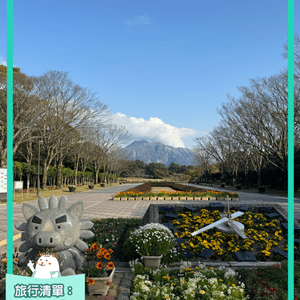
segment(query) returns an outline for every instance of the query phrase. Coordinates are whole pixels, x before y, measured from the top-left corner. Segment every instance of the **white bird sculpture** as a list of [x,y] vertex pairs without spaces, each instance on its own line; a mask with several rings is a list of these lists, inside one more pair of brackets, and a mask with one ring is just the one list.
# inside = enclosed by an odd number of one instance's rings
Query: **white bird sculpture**
[[236,212],[235,213],[231,215],[229,207],[229,197],[227,194],[228,206],[228,210],[227,217],[222,218],[222,219],[211,224],[192,233],[190,234],[193,236],[198,235],[198,234],[206,231],[212,228],[220,226],[220,225],[225,229],[233,231],[238,234],[241,238],[246,239],[248,238],[243,232],[242,230],[244,227],[242,223],[232,220],[243,215],[244,213],[240,211]]

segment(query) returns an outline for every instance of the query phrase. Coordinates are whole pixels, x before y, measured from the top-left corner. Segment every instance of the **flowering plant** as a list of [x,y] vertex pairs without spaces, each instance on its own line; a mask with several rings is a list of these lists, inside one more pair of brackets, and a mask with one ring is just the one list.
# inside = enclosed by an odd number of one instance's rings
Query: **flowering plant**
[[[249,299],[249,296],[245,296],[245,284],[238,281],[238,273],[232,269],[223,267],[216,269],[212,267],[208,268],[203,264],[199,263],[195,270],[191,270],[191,263],[186,261],[181,261],[180,269],[169,272],[167,266],[162,267],[158,269],[144,268],[142,264],[136,260],[130,263],[133,276],[133,288],[131,300],[158,299],[167,299],[172,300],[185,299],[189,300],[200,299],[205,299],[228,300],[237,299],[244,300]],[[182,288],[180,286],[180,281],[175,274],[180,272],[184,274]]]
[[[17,253],[17,247],[15,247],[15,252],[13,255],[13,273],[14,275],[29,276],[29,278],[32,274],[32,273],[29,268],[23,270],[18,267],[18,257],[19,253]],[[0,261],[0,279],[5,278],[7,271],[7,253],[5,252],[3,252],[1,256],[2,256],[1,260]]]
[[76,188],[76,186],[74,185],[69,185],[68,188]]
[[135,245],[136,253],[142,256],[151,256],[164,255],[168,254],[172,250],[173,250],[175,246],[174,241],[174,236],[170,230],[165,226],[161,224],[155,223],[147,224],[132,232],[129,238],[131,242]]
[[111,249],[107,250],[100,245],[100,248],[95,242],[91,247],[87,249],[85,254],[87,263],[85,267],[86,282],[90,285],[95,283],[96,282],[88,277],[107,277],[109,276],[108,271],[113,269],[115,267],[114,266],[113,262],[108,262],[108,263],[104,260],[110,260],[111,257],[111,253],[114,251]]

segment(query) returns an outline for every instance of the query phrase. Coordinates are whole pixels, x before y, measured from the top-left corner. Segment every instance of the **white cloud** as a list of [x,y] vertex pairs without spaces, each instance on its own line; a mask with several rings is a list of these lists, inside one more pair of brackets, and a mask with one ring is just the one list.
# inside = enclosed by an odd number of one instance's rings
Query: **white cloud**
[[149,25],[150,23],[150,18],[144,15],[138,15],[140,16],[133,17],[133,18],[126,21],[126,25],[130,26],[131,25]]
[[128,117],[125,114],[119,113],[113,115],[111,123],[125,127],[131,135],[132,139],[139,140],[144,139],[150,141],[158,141],[164,144],[169,145],[175,147],[185,147],[184,143],[182,139],[190,136],[194,136],[200,133],[195,130],[188,128],[178,128],[165,123],[160,119],[156,117],[151,117],[148,121],[142,118]]
[[6,62],[0,54],[0,65],[4,65],[7,66],[7,63]]

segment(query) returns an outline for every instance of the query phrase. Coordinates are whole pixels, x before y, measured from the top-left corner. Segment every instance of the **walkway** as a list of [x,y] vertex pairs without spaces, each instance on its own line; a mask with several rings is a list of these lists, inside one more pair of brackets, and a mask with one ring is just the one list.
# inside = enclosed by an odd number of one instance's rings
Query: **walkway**
[[[181,201],[112,201],[112,196],[121,191],[127,190],[128,188],[136,186],[138,184],[126,184],[97,190],[93,190],[81,193],[67,195],[68,199],[67,208],[77,201],[83,201],[84,208],[83,219],[104,218],[122,218],[143,217],[146,211],[151,203],[160,204],[167,204],[184,203]],[[247,203],[280,204],[287,212],[288,208],[288,199],[284,197],[271,196],[260,194],[253,194],[245,192],[239,192],[240,203]],[[0,253],[6,252],[6,232],[7,228],[6,221],[6,204],[2,204],[0,207]],[[22,204],[13,204],[13,224],[20,222],[26,222],[22,212]],[[13,229],[14,241],[13,243],[14,247],[18,247],[24,242],[21,242],[21,232],[14,228]],[[295,199],[295,219],[300,220],[300,199]],[[28,202],[38,208],[38,200]],[[192,204],[196,201],[184,201],[187,204]],[[212,189],[209,186],[198,186],[203,188]],[[214,188],[214,190],[221,190],[221,188]],[[232,190],[231,192],[236,192],[236,190]]]

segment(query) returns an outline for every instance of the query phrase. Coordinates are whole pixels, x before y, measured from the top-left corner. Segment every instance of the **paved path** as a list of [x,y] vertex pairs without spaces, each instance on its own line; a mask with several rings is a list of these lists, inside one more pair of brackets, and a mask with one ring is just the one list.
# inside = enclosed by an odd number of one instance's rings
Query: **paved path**
[[[88,192],[67,195],[68,198],[67,209],[74,203],[80,200],[83,201],[84,208],[83,219],[104,218],[110,218],[143,217],[148,207],[152,203],[162,204],[173,203],[183,203],[183,201],[112,201],[112,196],[118,192],[123,191],[129,188],[138,185],[136,184],[128,184],[118,186],[110,187],[103,189],[87,191]],[[288,199],[285,197],[271,196],[260,194],[256,194],[244,192],[239,192],[240,203],[250,202],[257,203],[273,204],[275,203],[281,205],[287,212],[288,208]],[[0,207],[0,254],[6,251],[6,233],[7,229],[6,220],[6,204],[2,204]],[[22,212],[22,204],[13,204],[13,224],[20,222],[26,222]],[[14,241],[13,243],[14,247],[18,247],[24,242],[21,242],[21,233],[17,229],[13,228]],[[295,219],[300,219],[300,199],[295,199]],[[28,202],[38,208],[38,200]],[[189,204],[195,203],[195,201],[184,201],[184,203]],[[193,185],[204,188],[211,189],[209,186],[205,186]],[[215,190],[221,190],[221,188],[212,188]],[[237,192],[233,190],[229,192]]]

